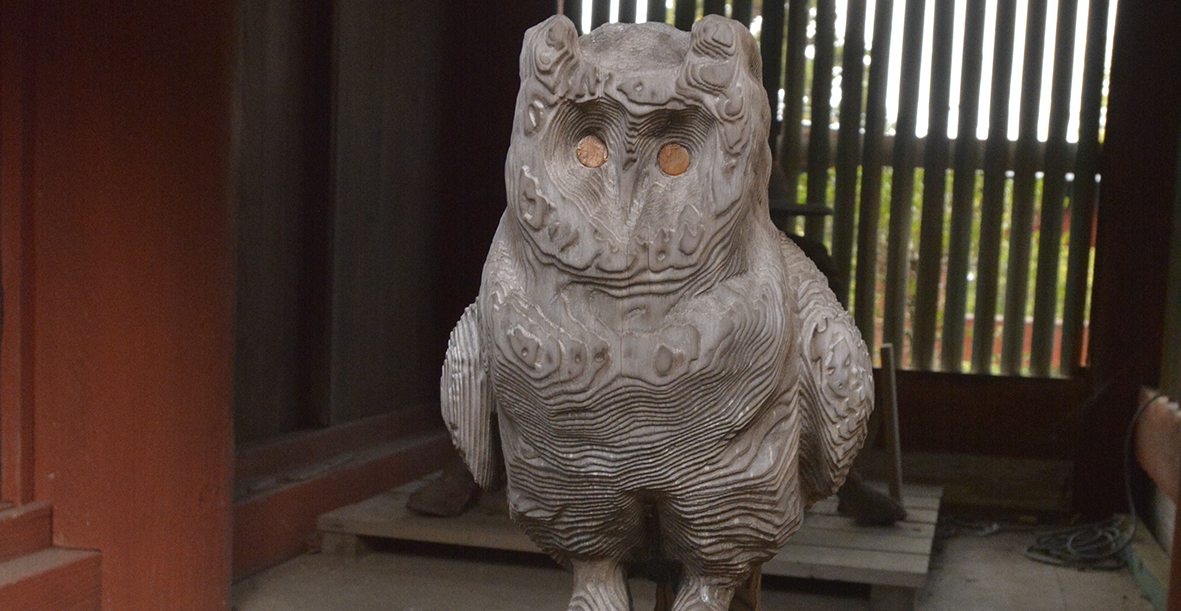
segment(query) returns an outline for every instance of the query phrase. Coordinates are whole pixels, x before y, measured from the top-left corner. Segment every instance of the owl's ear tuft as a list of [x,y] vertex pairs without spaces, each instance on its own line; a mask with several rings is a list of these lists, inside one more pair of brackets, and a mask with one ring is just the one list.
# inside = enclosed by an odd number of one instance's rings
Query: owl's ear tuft
[[578,57],[578,35],[576,27],[570,19],[563,15],[554,15],[543,22],[529,29],[526,33],[520,61],[521,74],[522,80],[533,74],[545,82],[559,70],[565,60]]
[[737,58],[755,79],[761,82],[761,58],[757,43],[748,29],[739,22],[716,15],[708,15],[695,23],[691,31],[690,52],[695,55],[707,57],[716,60],[727,61]]

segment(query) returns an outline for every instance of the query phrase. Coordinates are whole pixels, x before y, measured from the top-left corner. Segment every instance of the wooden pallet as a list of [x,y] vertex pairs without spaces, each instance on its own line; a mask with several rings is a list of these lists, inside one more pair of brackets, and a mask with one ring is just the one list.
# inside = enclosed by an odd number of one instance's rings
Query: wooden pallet
[[[850,518],[838,514],[835,497],[817,503],[808,513],[801,528],[777,556],[763,565],[762,572],[767,575],[842,581],[871,584],[871,609],[913,609],[915,595],[926,579],[942,489],[936,486],[904,485],[903,500],[909,519],[892,527],[858,527]],[[538,548],[504,514],[488,512],[477,507],[456,518],[432,518],[415,515],[405,508],[408,496],[430,478],[425,478],[355,504],[320,515],[318,523],[325,552],[353,554],[364,547],[365,537],[415,541],[524,552],[539,552]]]

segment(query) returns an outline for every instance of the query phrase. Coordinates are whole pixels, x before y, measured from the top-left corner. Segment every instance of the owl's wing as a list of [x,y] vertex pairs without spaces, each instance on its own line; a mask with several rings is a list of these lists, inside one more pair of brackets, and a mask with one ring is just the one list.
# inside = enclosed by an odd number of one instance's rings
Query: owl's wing
[[495,411],[489,374],[486,347],[482,346],[478,322],[478,304],[474,303],[467,308],[451,334],[441,377],[441,411],[455,446],[465,461],[475,480],[481,487],[489,488],[496,482],[502,464],[498,437],[493,426]]
[[782,236],[782,248],[792,285],[798,298],[801,326],[799,353],[800,381],[800,408],[804,417],[799,464],[802,489],[808,504],[830,496],[843,484],[849,468],[865,440],[868,421],[874,402],[872,364],[860,332],[828,286],[827,281],[817,268],[791,240]]

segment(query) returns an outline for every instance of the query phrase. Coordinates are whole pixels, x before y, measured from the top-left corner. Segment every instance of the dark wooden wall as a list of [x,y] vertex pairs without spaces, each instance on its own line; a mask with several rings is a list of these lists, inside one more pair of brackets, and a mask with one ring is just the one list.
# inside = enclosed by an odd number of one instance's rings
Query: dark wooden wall
[[[116,3],[14,2],[2,2],[4,106],[3,176],[19,185],[2,191],[4,309],[0,417],[27,421],[29,428],[4,429],[4,497],[14,501],[40,500],[52,503],[54,545],[100,550],[102,609],[225,609],[230,581],[230,522],[233,270],[229,180],[234,29],[234,2],[132,1]],[[22,449],[20,459],[10,462],[9,447]]]
[[1075,499],[1078,507],[1098,516],[1124,509],[1123,440],[1140,385],[1156,386],[1159,381],[1167,265],[1170,250],[1181,246],[1169,244],[1181,111],[1181,4],[1132,0],[1119,3],[1112,60],[1105,139],[1101,162],[1102,181],[1097,221],[1090,348],[1097,401],[1081,414],[1082,430],[1076,462]]

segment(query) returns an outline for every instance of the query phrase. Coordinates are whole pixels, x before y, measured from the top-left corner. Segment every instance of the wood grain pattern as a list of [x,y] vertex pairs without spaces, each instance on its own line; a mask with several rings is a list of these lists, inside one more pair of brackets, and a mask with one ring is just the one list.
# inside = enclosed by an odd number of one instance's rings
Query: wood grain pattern
[[504,462],[510,513],[538,546],[575,572],[570,610],[611,610],[627,608],[621,566],[629,562],[668,561],[679,566],[680,582],[673,611],[726,609],[736,589],[798,529],[804,507],[835,492],[865,438],[865,423],[873,402],[873,373],[862,337],[811,260],[771,224],[767,204],[770,111],[764,104],[758,45],[742,24],[710,14],[685,33],[663,24],[606,24],[579,39],[571,21],[558,15],[527,31],[521,55],[521,85],[505,172],[508,206],[486,260],[481,293],[452,333],[441,380],[442,407],[451,435],[477,481],[489,486]]

